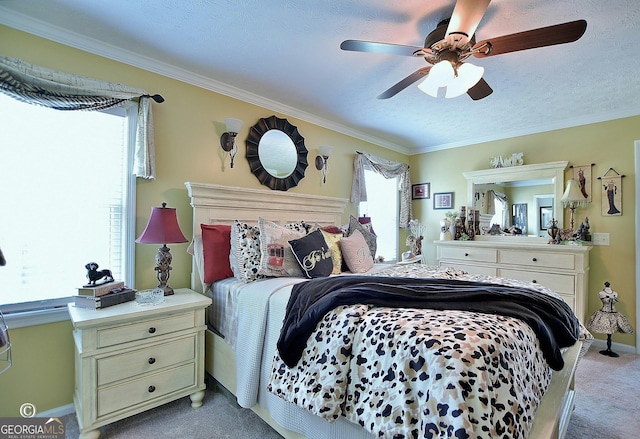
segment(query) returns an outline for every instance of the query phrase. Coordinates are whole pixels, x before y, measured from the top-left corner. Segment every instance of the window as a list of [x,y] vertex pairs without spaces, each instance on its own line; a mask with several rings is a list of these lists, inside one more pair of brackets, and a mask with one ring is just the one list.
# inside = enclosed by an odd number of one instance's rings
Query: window
[[135,203],[135,180],[131,172],[130,141],[135,120],[135,105],[130,115],[124,108],[115,108],[102,112],[86,111],[58,111],[23,103],[0,93],[0,118],[4,127],[0,131],[0,200],[3,212],[0,217],[0,244],[8,263],[0,269],[0,306],[5,313],[51,307],[66,303],[78,288],[87,282],[85,264],[93,261],[112,271],[115,278],[132,285],[133,215]]
[[386,261],[390,261],[397,260],[398,238],[399,208],[399,178],[386,179],[385,177],[378,173],[369,169],[365,169],[365,182],[368,200],[359,203],[358,210],[359,216],[368,216],[372,218],[372,227],[377,236],[377,256],[383,256]]

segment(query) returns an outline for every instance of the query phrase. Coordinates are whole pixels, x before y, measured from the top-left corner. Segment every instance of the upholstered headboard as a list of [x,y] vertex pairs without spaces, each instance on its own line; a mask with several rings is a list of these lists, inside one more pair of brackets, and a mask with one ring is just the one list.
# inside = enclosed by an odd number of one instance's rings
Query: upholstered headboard
[[[200,183],[185,182],[193,211],[193,222],[192,226],[194,239],[202,234],[200,224],[232,224],[235,219],[243,222],[257,224],[258,216],[283,225],[288,223],[303,221],[313,224],[328,225],[346,222],[343,217],[347,199],[259,189],[252,189]],[[194,290],[202,292],[203,288],[200,280],[196,264],[195,257],[192,266],[191,286]]]

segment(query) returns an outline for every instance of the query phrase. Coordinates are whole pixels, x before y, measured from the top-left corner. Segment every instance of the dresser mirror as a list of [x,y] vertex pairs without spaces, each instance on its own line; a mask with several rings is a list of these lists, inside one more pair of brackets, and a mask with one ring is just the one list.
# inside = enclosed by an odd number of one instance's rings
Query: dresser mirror
[[299,133],[296,126],[289,123],[287,119],[283,119],[272,116],[268,118],[261,118],[250,130],[246,142],[246,157],[249,163],[251,171],[262,184],[272,189],[285,191],[297,185],[304,176],[308,165],[307,158],[307,150],[304,143],[304,139]]
[[[558,221],[558,227],[563,229],[563,207],[560,201],[564,190],[564,172],[568,165],[567,160],[547,163],[516,166],[475,171],[464,172],[463,176],[468,180],[468,206],[481,211],[481,229],[485,232],[492,224],[499,223],[502,229],[507,228],[514,224],[513,220],[516,215],[523,215],[524,228],[523,233],[529,236],[548,236],[546,232],[550,215]],[[500,214],[500,201],[498,201],[498,215],[494,214],[496,198],[502,199],[506,196],[505,210]]]

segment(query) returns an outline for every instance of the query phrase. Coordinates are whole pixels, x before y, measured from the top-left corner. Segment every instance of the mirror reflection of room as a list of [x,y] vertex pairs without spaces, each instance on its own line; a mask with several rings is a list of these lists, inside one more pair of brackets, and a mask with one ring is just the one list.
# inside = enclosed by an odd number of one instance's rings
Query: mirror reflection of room
[[539,181],[521,181],[498,183],[480,184],[475,186],[476,192],[473,208],[480,210],[481,224],[481,230],[483,234],[488,234],[492,225],[498,225],[503,234],[535,236],[545,236],[549,224],[545,217],[539,215],[541,207],[554,207],[554,185],[549,181],[541,180]]

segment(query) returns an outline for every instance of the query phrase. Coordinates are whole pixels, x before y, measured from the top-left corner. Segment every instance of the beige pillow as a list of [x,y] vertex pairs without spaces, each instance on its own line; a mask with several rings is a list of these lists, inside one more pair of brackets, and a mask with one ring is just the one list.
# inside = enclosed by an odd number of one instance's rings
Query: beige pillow
[[289,245],[289,241],[298,239],[306,235],[306,232],[301,230],[294,230],[298,227],[288,226],[281,226],[273,222],[260,217],[258,220],[258,226],[260,233],[260,250],[261,256],[259,274],[264,276],[279,277],[304,277],[301,269]]
[[355,230],[350,236],[341,238],[340,243],[342,254],[349,269],[353,273],[361,273],[369,271],[375,265],[368,245],[363,235],[359,230]]
[[337,234],[326,232],[323,230],[321,230],[322,233],[331,253],[331,256],[333,267],[331,274],[340,274],[342,270],[342,253],[340,247],[340,241],[342,237],[342,234]]

